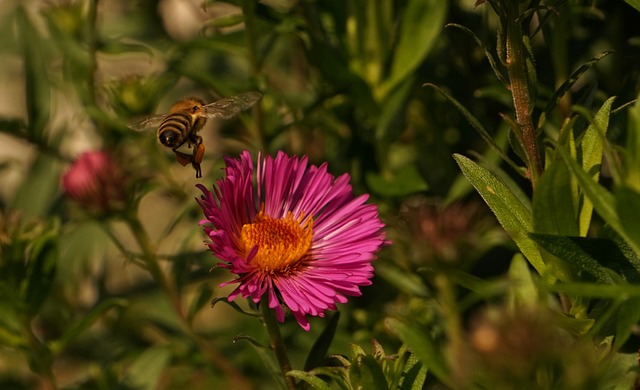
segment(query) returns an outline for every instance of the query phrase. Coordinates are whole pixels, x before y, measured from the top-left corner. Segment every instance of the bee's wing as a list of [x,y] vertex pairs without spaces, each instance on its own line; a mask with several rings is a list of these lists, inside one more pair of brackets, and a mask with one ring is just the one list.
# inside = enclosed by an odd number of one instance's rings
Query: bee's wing
[[249,92],[240,95],[223,98],[212,103],[207,104],[202,107],[203,115],[209,118],[217,118],[228,119],[234,116],[243,110],[247,109],[259,100],[262,94],[257,92]]
[[132,130],[141,132],[142,131],[155,130],[159,127],[162,122],[166,117],[166,115],[154,115],[150,116],[146,116],[139,118],[134,119],[126,124]]

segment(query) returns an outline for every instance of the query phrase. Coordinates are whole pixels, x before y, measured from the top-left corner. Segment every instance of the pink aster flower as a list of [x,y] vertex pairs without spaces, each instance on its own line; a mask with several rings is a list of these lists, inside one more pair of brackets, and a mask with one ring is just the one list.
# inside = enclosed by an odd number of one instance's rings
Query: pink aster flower
[[127,181],[127,177],[123,169],[114,159],[108,151],[89,151],[81,154],[66,171],[62,178],[62,187],[67,196],[72,199],[91,212],[99,214],[123,210],[126,203],[126,196],[125,185]]
[[203,193],[198,202],[207,218],[200,222],[211,241],[208,245],[213,254],[223,261],[219,265],[230,270],[237,278],[221,285],[238,284],[237,288],[227,297],[230,301],[241,295],[258,303],[265,294],[269,308],[275,310],[277,320],[283,323],[285,314],[283,305],[289,309],[303,329],[310,330],[306,315],[324,317],[325,310],[336,310],[336,303],[347,303],[347,296],[361,296],[359,287],[371,284],[375,254],[386,242],[376,205],[366,203],[368,195],[353,196],[347,173],[337,178],[327,172],[326,163],[318,167],[308,164],[307,158],[290,157],[280,151],[275,158],[268,156],[263,159],[259,153],[256,172],[249,152],[244,151],[238,159],[225,158],[226,176],[218,181],[212,192],[198,184]]

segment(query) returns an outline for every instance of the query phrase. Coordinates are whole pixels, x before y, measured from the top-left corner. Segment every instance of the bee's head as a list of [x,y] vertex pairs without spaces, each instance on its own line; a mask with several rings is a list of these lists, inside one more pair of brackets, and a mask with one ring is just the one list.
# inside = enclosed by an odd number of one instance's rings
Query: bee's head
[[175,147],[180,141],[180,134],[178,131],[171,129],[167,129],[169,130],[162,131],[158,136],[160,142],[164,145],[168,147]]

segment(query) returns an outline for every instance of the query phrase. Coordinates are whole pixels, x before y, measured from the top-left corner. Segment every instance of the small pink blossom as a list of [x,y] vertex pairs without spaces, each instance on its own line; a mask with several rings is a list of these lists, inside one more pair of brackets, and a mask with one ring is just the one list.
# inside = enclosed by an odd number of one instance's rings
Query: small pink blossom
[[126,184],[128,180],[124,171],[114,160],[110,153],[106,151],[89,151],[81,154],[66,171],[62,178],[62,186],[66,195],[91,212],[102,214],[109,212],[120,211],[124,209],[126,204]]
[[308,164],[307,158],[290,157],[280,151],[275,158],[259,156],[255,172],[250,153],[245,150],[238,159],[225,158],[226,174],[211,191],[200,185],[203,195],[197,200],[207,218],[200,222],[211,241],[208,245],[213,254],[223,261],[219,264],[238,277],[224,284],[239,284],[227,299],[232,300],[240,295],[257,303],[266,295],[269,307],[275,311],[278,321],[283,322],[285,315],[283,305],[289,309],[303,329],[310,330],[307,315],[324,317],[325,310],[336,310],[336,303],[347,303],[347,296],[361,296],[359,287],[370,285],[374,270],[372,264],[376,253],[385,243],[384,225],[379,218],[376,204],[366,204],[367,195],[353,196],[347,173],[337,178],[327,172],[326,163],[319,167]]

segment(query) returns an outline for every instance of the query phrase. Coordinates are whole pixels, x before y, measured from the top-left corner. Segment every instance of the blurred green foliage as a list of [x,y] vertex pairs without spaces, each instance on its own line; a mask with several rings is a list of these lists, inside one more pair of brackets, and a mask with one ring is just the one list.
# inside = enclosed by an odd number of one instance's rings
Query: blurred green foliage
[[[298,385],[311,388],[374,389],[462,388],[637,388],[638,323],[640,316],[640,104],[635,102],[640,91],[640,7],[637,1],[381,0],[160,1],[76,0],[30,1],[4,0],[0,6],[0,229],[0,388],[139,389],[276,388],[285,386],[259,319],[242,314],[256,310],[248,304],[210,306],[211,299],[229,294],[217,284],[228,279],[202,244],[195,184],[211,185],[221,174],[221,155],[235,155],[243,149],[306,154],[315,165],[327,161],[332,174],[349,173],[356,193],[370,193],[381,212],[392,244],[378,256],[374,284],[329,319],[313,318],[311,333],[301,332],[294,320],[281,326]],[[141,116],[166,112],[172,103],[188,95],[210,100],[249,91],[262,92],[262,101],[236,119],[207,126],[201,133],[207,148],[201,181],[158,145],[154,133],[131,131],[125,124]],[[96,214],[65,197],[60,185],[64,170],[84,150],[107,150],[128,174],[127,209]]]

